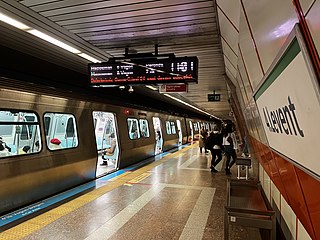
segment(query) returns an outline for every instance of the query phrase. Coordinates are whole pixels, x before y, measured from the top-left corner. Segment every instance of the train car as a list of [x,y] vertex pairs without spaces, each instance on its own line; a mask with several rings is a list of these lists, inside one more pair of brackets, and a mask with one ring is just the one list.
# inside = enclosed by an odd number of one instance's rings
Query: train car
[[89,97],[63,90],[54,89],[34,84],[29,85],[12,79],[0,78],[2,83],[0,101],[0,195],[1,203],[0,214],[2,214],[84,183],[111,172],[138,162],[172,148],[188,142],[190,131],[190,123],[195,124],[194,120],[162,113],[107,104],[99,100],[92,101]]

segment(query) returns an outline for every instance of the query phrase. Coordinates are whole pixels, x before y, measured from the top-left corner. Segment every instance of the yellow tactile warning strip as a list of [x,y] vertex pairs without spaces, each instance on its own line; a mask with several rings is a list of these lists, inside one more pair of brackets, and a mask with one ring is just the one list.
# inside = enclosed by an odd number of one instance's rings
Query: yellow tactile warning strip
[[170,159],[177,157],[181,155],[192,147],[192,145],[187,147],[177,152],[172,154],[168,154],[161,159],[136,170],[132,172],[129,171],[121,175],[108,180],[109,182],[99,188],[94,190],[68,202],[58,207],[22,223],[1,233],[0,234],[0,240],[9,240],[13,239],[16,240],[25,237],[64,216],[89,203],[93,201],[99,197],[116,188],[122,185],[127,185],[133,183],[137,183],[150,176],[151,175],[150,170],[157,166],[162,164]]
[[21,224],[19,225],[6,231],[5,232],[0,234],[0,239],[2,240],[15,239],[19,239],[24,237],[30,234],[35,231],[40,229],[43,227],[42,224],[34,224],[28,221]]
[[133,184],[139,183],[140,182],[151,175],[151,173],[142,173],[142,174],[127,182],[125,185],[129,186]]
[[120,178],[122,178],[127,175],[131,173],[132,172],[126,172],[122,174],[113,178],[108,180],[110,182],[114,181]]

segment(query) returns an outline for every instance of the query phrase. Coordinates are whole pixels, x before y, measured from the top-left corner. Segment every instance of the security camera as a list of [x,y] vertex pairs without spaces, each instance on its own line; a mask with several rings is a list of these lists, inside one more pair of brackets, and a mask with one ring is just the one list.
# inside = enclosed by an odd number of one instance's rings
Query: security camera
[[128,90],[129,93],[133,93],[134,91],[134,90],[131,85]]

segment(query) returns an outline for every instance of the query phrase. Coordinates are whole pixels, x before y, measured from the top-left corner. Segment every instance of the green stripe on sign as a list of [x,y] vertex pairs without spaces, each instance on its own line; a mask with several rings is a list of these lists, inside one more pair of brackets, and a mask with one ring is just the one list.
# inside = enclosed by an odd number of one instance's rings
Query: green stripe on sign
[[294,38],[294,39],[288,48],[274,68],[269,75],[265,81],[255,95],[254,98],[256,100],[259,98],[278,77],[283,71],[293,60],[298,54],[300,51],[300,47],[296,38]]

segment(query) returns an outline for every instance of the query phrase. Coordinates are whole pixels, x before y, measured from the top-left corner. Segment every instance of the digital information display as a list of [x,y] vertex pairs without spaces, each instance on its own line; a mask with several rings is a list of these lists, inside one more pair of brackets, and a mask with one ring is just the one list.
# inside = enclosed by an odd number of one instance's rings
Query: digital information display
[[96,63],[89,64],[90,85],[94,86],[113,85],[125,85],[148,84],[182,83],[189,83],[193,82],[197,83],[198,79],[198,61],[197,57],[182,57],[178,58],[173,58],[153,60],[137,60],[134,62]]
[[219,94],[208,94],[208,100],[209,102],[220,101],[221,95]]

